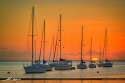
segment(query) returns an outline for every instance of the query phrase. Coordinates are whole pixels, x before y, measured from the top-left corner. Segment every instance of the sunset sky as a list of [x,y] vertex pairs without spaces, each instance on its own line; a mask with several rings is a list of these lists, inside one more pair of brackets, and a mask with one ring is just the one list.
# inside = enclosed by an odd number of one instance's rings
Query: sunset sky
[[84,32],[83,30],[84,36],[84,58],[89,60],[90,38],[93,37],[93,57],[98,58],[100,50],[100,48],[103,48],[104,38],[105,28],[109,29],[108,30],[108,44],[107,46],[108,58],[114,60],[125,60],[125,0],[0,0],[0,60],[27,60],[31,58],[30,51],[31,44],[29,35],[31,34],[31,22],[32,24],[31,18],[32,6],[35,6],[35,33],[36,51],[37,57],[39,54],[41,36],[41,32],[43,28],[43,21],[45,18],[46,22],[46,58],[49,58],[48,57],[53,36],[57,33],[59,25],[59,14],[62,14],[62,38],[63,46],[64,48],[62,49],[63,53],[63,58],[71,59],[75,59],[76,60],[80,58],[80,50],[81,28],[82,24],[84,27]]

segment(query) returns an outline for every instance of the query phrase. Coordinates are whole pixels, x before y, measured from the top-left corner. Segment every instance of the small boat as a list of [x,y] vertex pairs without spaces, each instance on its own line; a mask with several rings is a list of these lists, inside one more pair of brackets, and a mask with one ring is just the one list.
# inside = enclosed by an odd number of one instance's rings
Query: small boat
[[99,59],[98,63],[97,64],[98,67],[103,67],[102,55],[101,49],[100,47]]
[[86,62],[81,61],[80,64],[77,65],[77,69],[87,69],[87,67]]
[[25,72],[26,73],[28,74],[33,73],[45,73],[46,71],[45,67],[44,69],[43,66],[40,64],[33,64],[29,66],[24,66]]
[[72,61],[70,61],[66,60],[68,61],[59,61],[55,66],[55,70],[71,70],[75,68],[73,67],[72,66]]
[[95,62],[90,62],[89,64],[89,68],[96,68],[96,66]]
[[90,54],[90,62],[88,66],[90,68],[96,68],[96,65],[94,61],[92,61],[92,39],[91,37],[91,41]]
[[54,69],[57,70],[75,70],[75,67],[72,66],[72,61],[66,62],[68,61],[57,61],[59,62],[55,62],[52,64],[50,65],[53,65]]
[[86,69],[87,67],[87,65],[85,61],[83,61],[83,27],[82,25],[82,30],[81,43],[81,60],[79,64],[77,65],[77,69]]
[[35,12],[34,14],[35,8],[36,7],[32,7],[32,33],[31,38],[32,36],[31,40],[32,44],[31,42],[32,50],[32,59],[31,63],[33,63],[27,66],[24,66],[25,73],[27,74],[38,73],[42,73],[46,72],[47,68],[46,67],[45,68],[43,64],[42,66],[39,62],[37,63],[34,62],[34,20]]
[[[106,59],[107,55],[106,57],[107,53],[107,32],[108,32],[106,27],[105,32],[104,43],[103,54],[103,58],[102,56],[103,60],[100,60],[98,64],[98,67],[112,67],[113,64],[110,60]],[[101,56],[101,55],[100,54],[100,56]]]
[[105,62],[103,62],[103,67],[112,67],[113,65],[111,61],[109,60],[105,60]]
[[102,65],[104,66],[102,67],[112,67],[113,65],[113,63],[109,60],[107,58],[107,37],[108,31],[106,27],[105,31],[104,44],[103,52],[103,56],[104,60]]
[[[46,54],[45,49],[45,40],[46,42],[45,38],[46,34],[46,30],[45,25],[46,27],[46,22],[44,18],[43,29],[43,34],[42,32],[43,36],[42,34],[43,38],[43,41],[41,38],[41,45],[40,50],[40,54],[39,58],[40,64],[42,67],[43,68],[47,70],[45,71],[52,71],[52,68],[45,59],[45,52]],[[40,59],[42,54],[43,58],[42,62]],[[43,49],[42,47],[43,45]],[[43,55],[42,53],[43,51]],[[42,51],[41,52],[41,50],[42,50]]]
[[62,25],[61,27],[61,21],[62,15],[60,13],[59,17],[60,17],[59,21],[60,20],[59,33],[59,41],[58,39],[59,43],[60,50],[59,48],[60,51],[59,52],[60,58],[58,62],[56,64],[54,68],[56,69],[54,70],[71,70],[75,68],[76,67],[72,67],[72,61],[68,61],[68,60],[62,58],[62,38],[61,40],[62,36],[61,32],[62,28],[61,30]]
[[[50,49],[50,56],[49,56],[49,60],[51,56],[52,55],[51,52],[53,52],[53,56],[52,59],[50,61],[51,61],[49,64],[51,67],[55,67],[58,64],[58,60],[55,60],[56,57],[56,53],[57,53],[57,44],[58,44],[58,32],[55,38],[53,37],[53,41],[51,45],[51,49]],[[53,49],[52,48],[53,48]],[[52,50],[53,50],[53,51]]]

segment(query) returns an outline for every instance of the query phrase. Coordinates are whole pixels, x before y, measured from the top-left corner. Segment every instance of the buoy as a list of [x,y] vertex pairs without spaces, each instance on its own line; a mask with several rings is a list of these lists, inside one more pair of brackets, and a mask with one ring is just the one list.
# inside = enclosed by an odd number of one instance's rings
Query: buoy
[[96,72],[99,73],[99,71]]
[[7,72],[7,74],[10,74],[10,72]]

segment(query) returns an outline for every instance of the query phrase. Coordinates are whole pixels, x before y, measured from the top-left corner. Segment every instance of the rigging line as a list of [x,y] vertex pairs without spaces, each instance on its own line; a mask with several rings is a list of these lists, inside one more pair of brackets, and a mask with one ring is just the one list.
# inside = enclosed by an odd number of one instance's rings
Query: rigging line
[[92,63],[92,46],[93,38],[91,36],[91,40],[90,49],[90,60]]
[[53,63],[54,61],[54,60],[56,56],[57,49],[58,43],[58,32],[57,32],[55,44],[53,56]]
[[103,54],[104,60],[108,59],[106,58],[107,54],[107,35],[108,31],[106,27],[105,30],[104,41]]
[[51,60],[50,57],[51,59],[52,54],[54,47],[53,49],[55,37],[54,38],[54,34],[53,36],[50,49],[49,61],[51,61]]
[[46,38],[45,40],[46,32],[45,26],[46,28],[46,22],[44,18],[43,29],[43,64],[45,60],[45,50],[46,52],[45,48],[45,44]]
[[39,53],[39,63],[41,60],[42,53],[43,43],[43,29],[41,29],[41,38],[40,42],[41,42]]
[[62,39],[61,41],[62,35],[61,31],[62,25],[62,15],[60,13],[59,18],[59,24],[60,22],[59,26],[60,38],[59,42],[60,40],[60,61],[62,58]]
[[82,24],[81,33],[81,62],[83,62],[83,26]]

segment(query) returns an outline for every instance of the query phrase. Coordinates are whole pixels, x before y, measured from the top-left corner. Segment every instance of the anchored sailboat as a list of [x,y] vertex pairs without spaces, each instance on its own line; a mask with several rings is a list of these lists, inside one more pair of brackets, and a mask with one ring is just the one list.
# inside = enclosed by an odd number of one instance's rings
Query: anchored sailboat
[[25,73],[42,73],[46,72],[46,69],[41,66],[40,64],[34,63],[34,15],[35,17],[34,10],[36,8],[32,7],[32,40],[31,38],[32,44],[31,42],[32,46],[31,44],[32,48],[32,64],[28,66],[24,66]]
[[87,67],[86,63],[87,62],[83,61],[83,26],[82,26],[81,39],[81,59],[80,64],[77,65],[77,69],[86,69]]
[[113,65],[111,61],[107,59],[107,37],[108,31],[106,27],[105,32],[104,44],[103,53],[104,60],[103,63],[103,67],[112,67],[112,65]]
[[96,68],[96,66],[95,62],[92,61],[92,43],[93,39],[91,37],[91,41],[90,54],[90,62],[88,66],[90,67],[88,68]]
[[102,55],[101,47],[100,46],[99,58],[98,65],[97,63],[98,67],[102,67],[103,66]]
[[61,32],[62,24],[61,23],[62,19],[62,15],[60,13],[59,18],[60,16],[60,20],[59,33],[59,44],[60,50],[59,48],[60,52],[59,50],[60,54],[59,53],[60,57],[60,58],[57,64],[55,64],[55,70],[69,70],[73,69],[72,64],[72,62],[64,59],[62,57],[62,32],[61,34],[62,30]]
[[[46,54],[45,49],[45,44],[46,38],[45,40],[46,36],[45,38],[46,34],[46,27],[45,29],[46,25],[46,21],[44,19],[43,28],[43,41],[41,38],[41,44],[40,51],[39,62],[41,63],[39,63],[42,67],[46,69],[46,71],[51,71],[52,69],[52,68],[48,63],[47,65],[47,61],[45,59],[45,52]],[[44,60],[41,61],[40,59],[42,54],[43,58],[42,59]],[[42,47],[42,45],[43,46],[43,50]],[[43,55],[42,53],[43,51]],[[42,49],[42,52],[41,50]]]
[[[53,44],[54,47],[53,47],[53,58],[52,58],[52,62],[49,64],[51,67],[55,67],[58,64],[58,60],[55,60],[56,57],[56,53],[57,53],[58,35],[57,34],[55,38],[53,38],[53,42],[52,42],[51,49]],[[52,56],[50,55],[50,56]],[[58,33],[57,33],[58,34]],[[52,49],[51,50],[52,50]],[[51,51],[50,51],[51,52]]]

